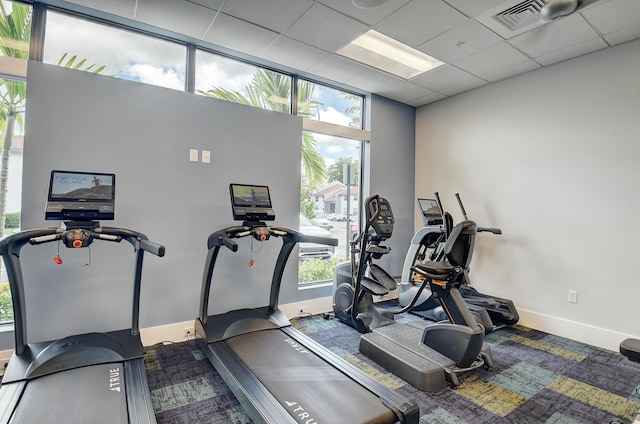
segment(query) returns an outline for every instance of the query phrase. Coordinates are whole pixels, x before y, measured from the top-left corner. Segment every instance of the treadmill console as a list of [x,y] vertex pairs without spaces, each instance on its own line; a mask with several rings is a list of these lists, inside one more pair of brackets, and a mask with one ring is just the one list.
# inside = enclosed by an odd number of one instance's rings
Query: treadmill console
[[50,180],[47,202],[45,210],[45,220],[59,220],[83,222],[101,220],[114,220],[115,194],[115,174],[110,173],[82,172],[72,171],[52,170]]
[[257,185],[231,184],[229,186],[234,220],[252,222],[267,221],[271,221],[275,220],[275,213],[272,207],[269,190],[268,186]]
[[[378,236],[385,239],[391,237],[393,231],[394,219],[390,203],[384,198],[377,196],[373,196],[366,200],[366,204],[367,222],[369,222],[371,226]],[[372,217],[378,212],[377,218],[372,223],[371,221]]]

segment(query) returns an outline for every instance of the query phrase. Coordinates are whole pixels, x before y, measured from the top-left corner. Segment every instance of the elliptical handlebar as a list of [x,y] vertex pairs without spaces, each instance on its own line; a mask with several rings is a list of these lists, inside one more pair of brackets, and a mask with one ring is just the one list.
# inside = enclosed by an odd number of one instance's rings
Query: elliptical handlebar
[[[500,235],[502,234],[502,230],[498,228],[481,227],[477,227],[477,232],[489,232],[493,234]],[[465,220],[468,220],[467,214],[463,204],[460,196],[459,193],[455,193],[455,196],[458,202],[460,208],[463,214]]]

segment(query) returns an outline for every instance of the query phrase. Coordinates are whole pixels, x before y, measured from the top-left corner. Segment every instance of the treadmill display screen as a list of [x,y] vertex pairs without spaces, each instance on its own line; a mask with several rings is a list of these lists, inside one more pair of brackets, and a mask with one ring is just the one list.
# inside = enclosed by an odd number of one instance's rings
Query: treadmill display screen
[[417,199],[419,208],[420,208],[425,226],[434,225],[440,225],[443,223],[442,214],[438,205],[437,201],[433,199],[421,199]]
[[275,220],[275,214],[273,210],[268,186],[256,185],[234,184],[229,185],[234,220],[254,221],[269,220]]
[[51,174],[45,216],[46,220],[97,220],[101,219],[110,220],[114,219],[115,189],[115,174],[68,171],[52,170]]

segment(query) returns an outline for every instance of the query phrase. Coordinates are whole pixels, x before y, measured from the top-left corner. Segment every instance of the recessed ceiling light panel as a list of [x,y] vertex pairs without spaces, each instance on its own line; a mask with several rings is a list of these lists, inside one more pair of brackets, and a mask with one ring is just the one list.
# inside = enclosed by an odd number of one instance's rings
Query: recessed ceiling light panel
[[410,79],[427,71],[443,65],[444,63],[428,55],[374,30],[369,31],[355,39],[349,44],[337,52],[337,53],[373,67],[393,74],[406,79]]

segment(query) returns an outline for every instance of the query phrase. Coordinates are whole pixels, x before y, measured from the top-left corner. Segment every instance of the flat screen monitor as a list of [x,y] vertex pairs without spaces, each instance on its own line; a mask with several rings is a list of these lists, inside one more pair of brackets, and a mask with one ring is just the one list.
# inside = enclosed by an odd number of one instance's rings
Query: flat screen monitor
[[417,199],[419,208],[420,208],[425,226],[432,225],[440,225],[443,223],[442,214],[437,202],[435,199],[421,199]]
[[64,220],[79,221],[114,220],[115,198],[115,174],[107,173],[85,172],[54,170],[51,173],[45,216],[45,220]]
[[275,220],[275,212],[273,210],[268,186],[258,185],[234,184],[229,185],[234,220],[251,221],[270,221]]

